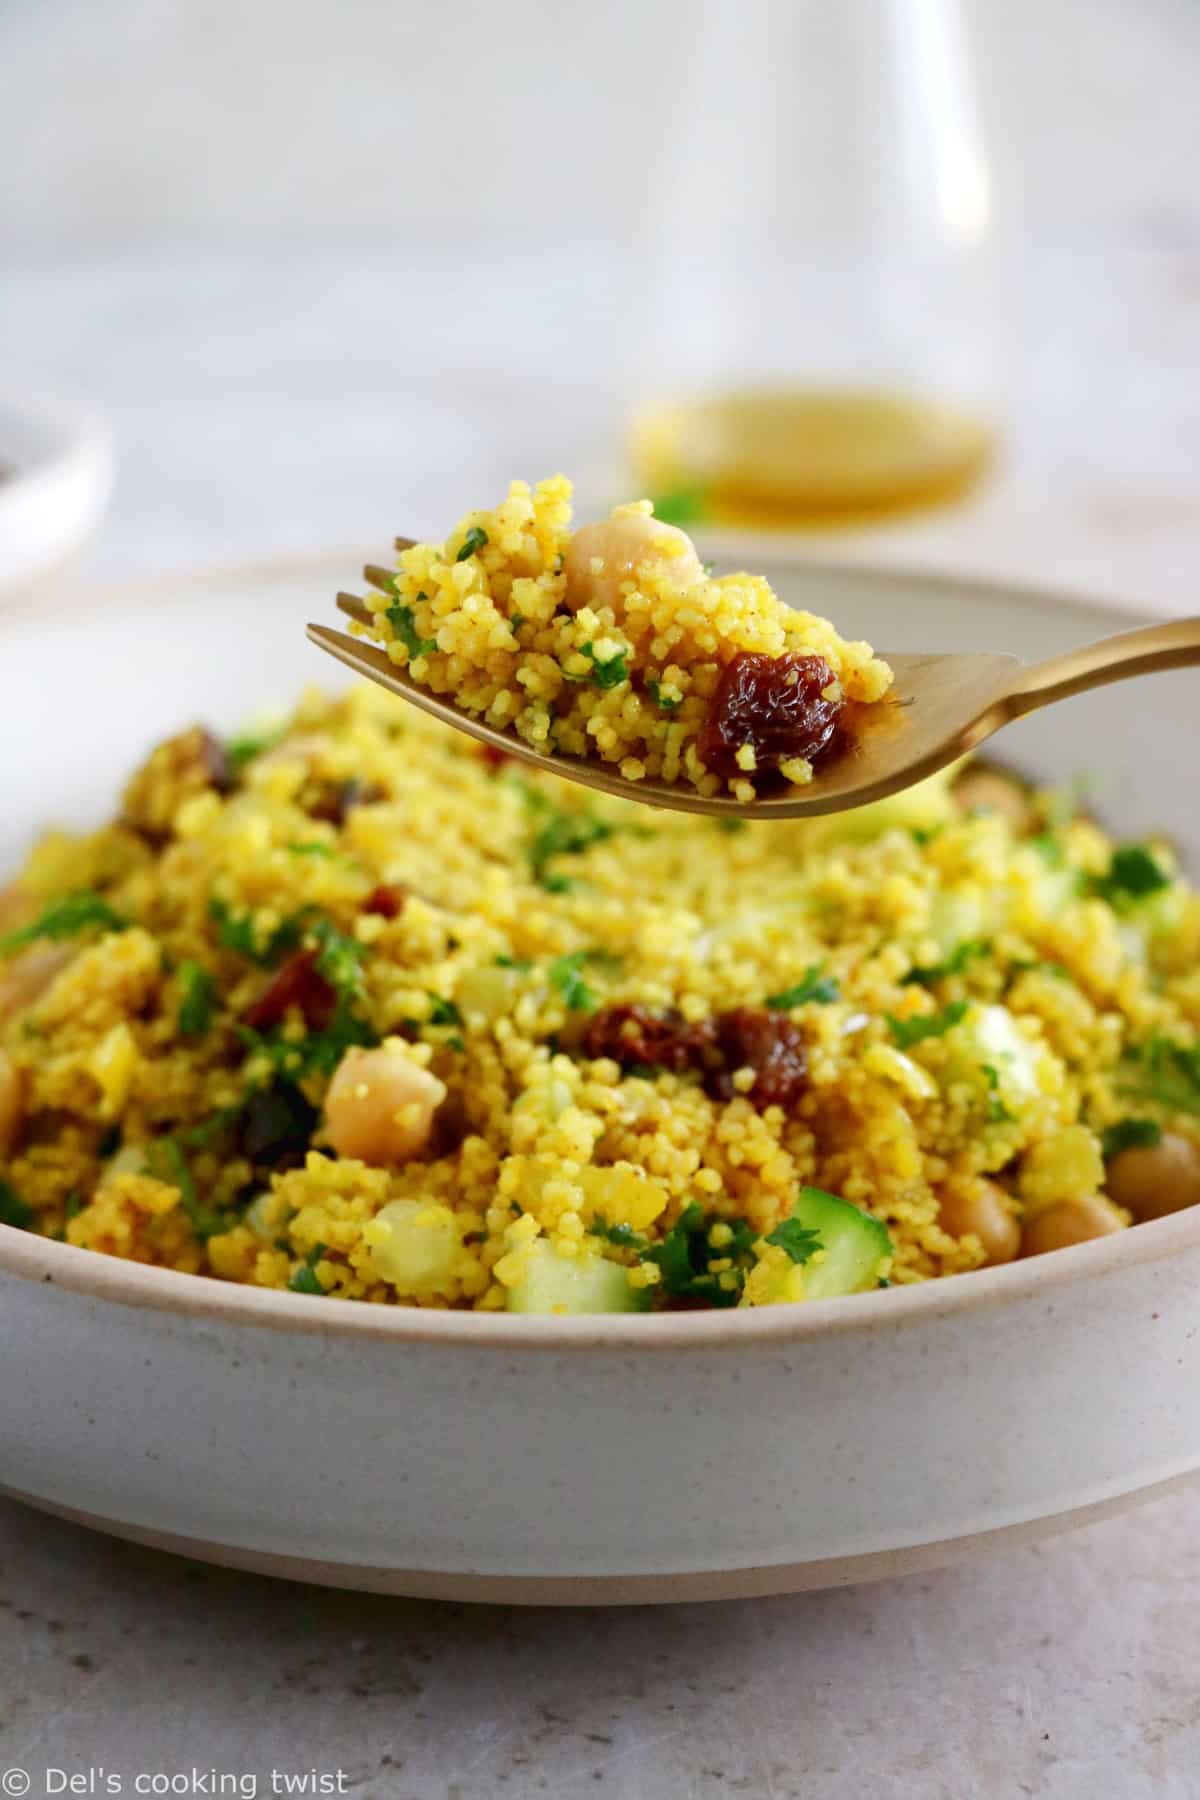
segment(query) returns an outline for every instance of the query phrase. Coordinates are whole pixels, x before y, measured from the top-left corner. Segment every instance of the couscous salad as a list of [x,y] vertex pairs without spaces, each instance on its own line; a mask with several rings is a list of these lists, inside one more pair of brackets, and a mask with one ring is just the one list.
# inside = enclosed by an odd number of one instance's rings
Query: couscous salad
[[0,900],[0,1221],[113,1255],[270,1288],[379,1303],[557,1313],[775,1304],[943,1277],[1088,1238],[1200,1199],[1200,904],[1163,844],[1117,845],[1058,795],[1035,794],[982,768],[942,777],[878,806],[815,821],[753,826],[648,810],[524,771],[370,688],[333,701],[313,695],[279,728],[224,742],[197,725],[158,747],[128,784],[112,823],[91,836],[48,835]]

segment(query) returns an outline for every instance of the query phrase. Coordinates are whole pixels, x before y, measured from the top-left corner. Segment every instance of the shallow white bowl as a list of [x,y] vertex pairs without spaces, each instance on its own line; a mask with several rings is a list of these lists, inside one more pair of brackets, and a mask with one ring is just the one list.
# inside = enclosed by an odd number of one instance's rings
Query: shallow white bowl
[[61,564],[93,530],[107,506],[113,484],[114,462],[111,435],[100,417],[56,396],[12,390],[0,384],[0,601]]
[[[0,1227],[0,1301],[7,1324],[10,1377],[0,1385],[0,1484],[11,1493],[127,1536],[254,1569],[404,1593],[553,1602],[683,1599],[793,1589],[923,1566],[1095,1517],[1185,1478],[1200,1467],[1200,1208],[1072,1251],[927,1286],[756,1313],[558,1320],[424,1313],[258,1291],[122,1263]],[[303,642],[305,619],[327,616],[347,565],[224,575],[104,600],[64,618],[0,622],[0,865],[11,864],[42,822],[97,819],[150,739],[198,716],[224,729],[336,671]],[[1200,868],[1200,823],[1194,813],[1197,680],[1186,672],[1074,701],[1006,733],[1004,752],[1052,780],[1091,770],[1097,805],[1120,831],[1168,830]],[[980,585],[787,562],[772,571],[783,593],[892,649],[1002,649],[1038,657],[1121,626],[1105,608]]]

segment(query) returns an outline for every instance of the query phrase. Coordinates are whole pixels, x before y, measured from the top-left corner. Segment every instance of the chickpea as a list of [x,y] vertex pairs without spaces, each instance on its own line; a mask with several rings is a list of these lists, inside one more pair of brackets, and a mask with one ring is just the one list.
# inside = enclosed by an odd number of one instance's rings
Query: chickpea
[[973,1235],[980,1239],[988,1265],[1009,1262],[1018,1254],[1021,1232],[1008,1195],[999,1184],[984,1177],[950,1180],[941,1190],[939,1221],[945,1231],[957,1238]]
[[7,1054],[0,1049],[0,1157],[8,1155],[12,1148],[20,1121],[22,1106],[22,1087],[20,1074]]
[[33,1004],[76,953],[73,944],[35,944],[7,964],[0,963],[0,1023],[13,1014]]
[[1158,1218],[1200,1203],[1200,1149],[1189,1139],[1177,1133],[1164,1133],[1160,1141],[1152,1146],[1127,1148],[1113,1158],[1108,1167],[1107,1188],[1111,1199],[1131,1212],[1137,1222]]
[[406,1162],[419,1156],[430,1143],[435,1113],[447,1094],[446,1085],[399,1050],[383,1047],[372,1049],[353,1048],[346,1053],[335,1072],[325,1098],[326,1135],[337,1154],[379,1166]]
[[1018,835],[1028,831],[1033,823],[1033,811],[1026,791],[1018,779],[1000,770],[981,765],[969,767],[955,784],[952,792],[956,803],[964,813],[978,810],[999,814]]
[[1117,1208],[1102,1195],[1086,1195],[1074,1199],[1055,1202],[1025,1221],[1021,1235],[1021,1256],[1034,1256],[1080,1243],[1121,1230],[1126,1223]]
[[[609,607],[619,619],[622,611],[621,583],[630,580],[638,568],[653,562],[664,562],[677,582],[688,586],[702,579],[703,569],[691,539],[682,531],[640,511],[620,509],[607,520],[583,526],[571,538],[563,560],[567,579],[566,603],[574,613],[584,606]],[[598,559],[602,568],[592,567]]]

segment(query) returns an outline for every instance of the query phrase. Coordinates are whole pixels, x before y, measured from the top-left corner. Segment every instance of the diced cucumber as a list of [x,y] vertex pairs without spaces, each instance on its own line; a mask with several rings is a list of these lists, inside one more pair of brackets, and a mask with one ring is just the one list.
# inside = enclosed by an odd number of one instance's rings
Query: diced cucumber
[[816,1188],[804,1187],[793,1206],[792,1215],[802,1226],[819,1234],[822,1248],[803,1264],[803,1294],[805,1299],[827,1298],[869,1290],[877,1287],[892,1253],[891,1237],[883,1224],[854,1205]]
[[584,1253],[576,1257],[563,1257],[546,1241],[536,1241],[529,1248],[524,1276],[507,1291],[507,1310],[523,1313],[574,1315],[644,1311],[649,1301],[649,1290],[631,1287],[626,1268],[602,1256]]

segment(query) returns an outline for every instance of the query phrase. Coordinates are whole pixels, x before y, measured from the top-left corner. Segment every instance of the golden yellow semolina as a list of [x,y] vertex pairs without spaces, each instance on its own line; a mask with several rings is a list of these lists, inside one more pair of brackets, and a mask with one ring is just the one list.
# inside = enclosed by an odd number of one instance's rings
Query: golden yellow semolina
[[[1063,819],[1052,796],[1024,796],[1022,822],[960,805],[950,773],[871,809],[809,822],[740,826],[603,799],[482,751],[372,689],[334,700],[310,693],[279,730],[226,745],[195,726],[158,748],[128,784],[112,822],[90,836],[48,835],[0,899],[0,1218],[114,1256],[257,1286],[385,1304],[552,1312],[772,1303],[945,1276],[1127,1223],[1104,1192],[1112,1158],[1169,1130],[1175,1157],[1197,1154],[1200,906],[1165,845],[1117,846],[1088,818]],[[542,560],[559,553],[567,496],[550,483],[535,498],[516,493],[503,531],[528,534]],[[540,576],[511,577],[525,607],[550,602]]]

